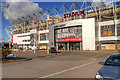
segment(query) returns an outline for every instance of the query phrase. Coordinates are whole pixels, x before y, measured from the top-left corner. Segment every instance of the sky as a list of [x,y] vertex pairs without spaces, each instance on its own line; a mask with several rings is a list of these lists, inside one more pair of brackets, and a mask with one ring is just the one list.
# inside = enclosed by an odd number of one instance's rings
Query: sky
[[[2,26],[1,24],[0,26],[0,30],[3,30],[1,31],[0,32],[0,43],[2,38],[3,42],[7,42],[10,38],[9,37],[4,30],[10,23],[10,20],[16,20],[17,18],[22,16],[25,15],[30,14],[28,15],[34,14],[31,12],[37,13],[38,11],[42,11],[44,13],[46,10],[47,8],[49,11],[53,11],[51,10],[55,7],[58,8],[59,11],[64,3],[69,9],[70,7],[71,6],[73,2],[33,2],[29,4],[30,3],[25,4],[27,3],[24,4],[19,2],[15,2],[17,3],[11,2],[13,3],[9,3],[9,9],[6,9],[1,12],[1,5],[0,8],[0,15],[2,15],[2,20],[0,18],[1,21],[0,22],[2,21]],[[80,6],[81,6],[83,2],[75,2]],[[21,12],[22,11],[24,12]]]
[[[63,2],[33,2],[38,4],[41,9],[42,7],[43,12],[42,10],[43,14],[46,10],[47,8],[49,11],[53,11],[51,10],[55,7],[59,9],[60,10],[63,4]],[[10,21],[6,19],[3,12],[2,13],[2,37],[3,39],[4,37],[3,42],[7,42],[10,38],[9,37],[4,30],[8,25],[9,25]],[[72,4],[72,2],[64,2],[67,7],[68,7],[69,9]],[[81,2],[77,2],[78,6],[79,5],[83,4]],[[1,36],[0,35],[0,37],[1,37]]]

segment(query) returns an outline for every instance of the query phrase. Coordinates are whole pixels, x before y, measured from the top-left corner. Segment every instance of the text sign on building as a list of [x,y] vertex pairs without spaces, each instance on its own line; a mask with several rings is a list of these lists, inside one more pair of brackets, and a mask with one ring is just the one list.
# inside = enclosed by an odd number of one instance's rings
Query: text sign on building
[[13,34],[11,37],[11,42],[13,46]]
[[74,27],[69,27],[55,30],[55,42],[61,42],[74,41],[82,41],[82,26],[78,26]]
[[31,35],[32,33],[36,33],[36,29],[32,30],[30,30]]
[[82,37],[78,38],[70,38],[60,39],[56,39],[55,42],[62,42],[75,41],[82,41]]
[[82,37],[82,26],[79,26],[75,27],[71,27],[59,29],[55,30],[55,38],[57,39],[70,38],[77,38]]
[[35,45],[36,46],[37,34],[33,33],[34,34],[30,34],[30,45],[33,46]]
[[35,28],[34,30],[30,30],[30,34],[31,32],[30,37],[30,45],[32,46],[36,46],[36,40],[37,36],[36,32],[37,32]]
[[48,39],[47,38],[46,34],[47,35],[48,34],[43,33],[41,34],[40,35],[40,41]]
[[84,9],[83,11],[75,12],[64,14],[64,18],[77,16],[84,14]]

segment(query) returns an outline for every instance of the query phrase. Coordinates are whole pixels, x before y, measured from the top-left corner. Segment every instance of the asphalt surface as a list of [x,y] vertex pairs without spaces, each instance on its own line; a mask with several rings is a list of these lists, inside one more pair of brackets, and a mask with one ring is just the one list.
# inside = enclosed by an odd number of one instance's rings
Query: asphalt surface
[[20,62],[8,63],[2,65],[2,77],[5,78],[36,78],[36,80],[40,78],[94,78],[94,77],[96,73],[100,68],[103,65],[99,65],[98,62],[100,61],[104,61],[110,54],[114,54],[112,53],[101,53],[83,52],[62,52],[64,53],[60,53],[57,55],[50,54],[42,55],[36,54],[32,54],[20,55],[23,57],[32,58],[32,60],[24,61]]

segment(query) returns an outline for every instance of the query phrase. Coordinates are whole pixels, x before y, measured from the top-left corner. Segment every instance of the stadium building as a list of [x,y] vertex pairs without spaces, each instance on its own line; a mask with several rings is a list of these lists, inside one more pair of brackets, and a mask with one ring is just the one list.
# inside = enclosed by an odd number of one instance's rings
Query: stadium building
[[[88,6],[84,8],[82,7],[84,6],[79,7],[74,1],[73,4],[72,3],[71,7],[76,7],[76,9],[72,10],[69,8],[64,4],[63,5],[61,9],[59,10],[55,7],[51,12],[48,10],[46,10],[46,13],[44,13],[40,12],[41,16],[48,18],[45,20],[36,19],[32,19],[33,22],[28,21],[24,21],[24,23],[23,24],[19,24],[15,25],[18,27],[9,26],[12,28],[12,36],[11,40],[14,47],[12,48],[17,49],[22,48],[26,49],[33,48],[33,49],[37,48],[42,49],[42,48],[47,49],[52,47],[56,47],[57,50],[113,50],[120,49],[120,2],[113,3],[109,3],[109,6],[112,6],[110,7],[100,7],[92,5],[88,2],[83,2],[83,5],[87,4]],[[57,14],[58,15],[53,15],[50,13],[54,13],[53,10],[56,10]],[[102,2],[103,3],[98,3],[101,4],[103,6],[105,6],[106,5]],[[8,27],[6,27],[5,31],[8,32]],[[66,10],[68,12],[63,13],[62,11]],[[63,14],[62,15],[62,16],[59,15]]]

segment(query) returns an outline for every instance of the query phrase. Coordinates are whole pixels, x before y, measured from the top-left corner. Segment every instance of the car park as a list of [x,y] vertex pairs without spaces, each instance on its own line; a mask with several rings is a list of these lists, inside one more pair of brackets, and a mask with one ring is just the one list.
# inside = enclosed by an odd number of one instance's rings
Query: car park
[[100,70],[96,73],[95,78],[95,80],[120,80],[120,54],[112,54],[114,55],[110,55],[105,62],[99,62],[99,64],[103,65]]

